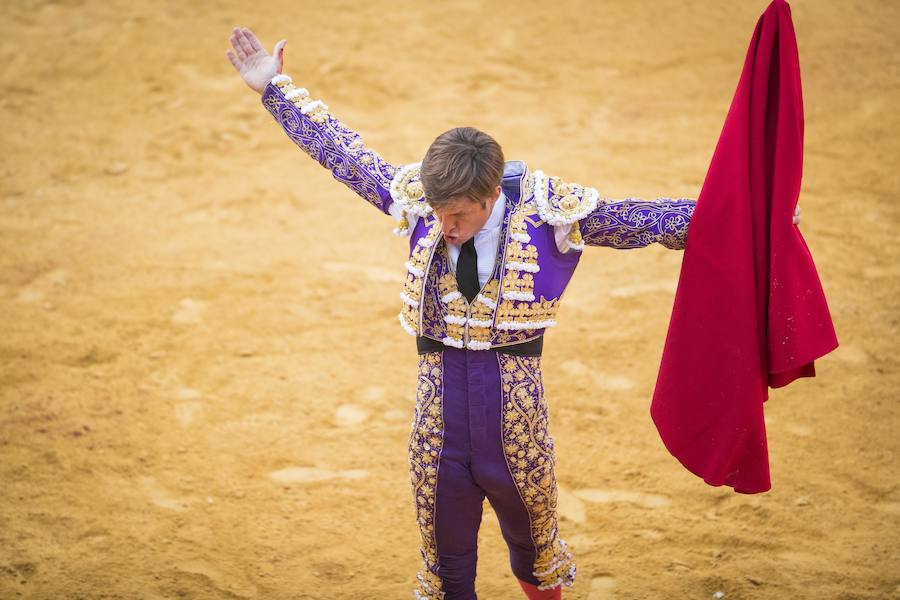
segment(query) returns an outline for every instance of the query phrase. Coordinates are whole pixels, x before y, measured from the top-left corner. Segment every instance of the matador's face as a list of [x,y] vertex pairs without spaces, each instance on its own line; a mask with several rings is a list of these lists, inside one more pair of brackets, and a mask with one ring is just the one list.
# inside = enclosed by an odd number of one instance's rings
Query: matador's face
[[484,199],[484,206],[479,202],[466,197],[456,198],[447,203],[443,203],[438,207],[434,209],[434,213],[441,225],[442,234],[447,244],[461,245],[473,237],[483,228],[489,217],[500,194],[501,187],[497,186],[494,195]]

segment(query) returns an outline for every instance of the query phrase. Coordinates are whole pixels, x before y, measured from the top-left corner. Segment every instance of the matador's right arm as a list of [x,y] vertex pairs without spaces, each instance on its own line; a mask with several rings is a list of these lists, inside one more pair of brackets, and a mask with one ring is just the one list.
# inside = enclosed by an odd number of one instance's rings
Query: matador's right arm
[[293,142],[323,166],[331,171],[334,178],[348,186],[371,204],[386,214],[395,215],[396,207],[392,210],[391,184],[398,169],[365,145],[360,135],[348,127],[328,111],[328,107],[320,100],[313,99],[305,88],[295,87],[290,76],[279,74],[272,78],[263,91],[261,101]]

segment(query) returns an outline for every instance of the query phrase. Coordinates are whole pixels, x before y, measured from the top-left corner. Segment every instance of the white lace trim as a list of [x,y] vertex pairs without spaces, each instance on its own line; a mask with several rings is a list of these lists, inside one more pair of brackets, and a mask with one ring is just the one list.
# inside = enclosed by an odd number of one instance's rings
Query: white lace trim
[[491,348],[490,342],[480,341],[474,340],[470,340],[467,344],[467,348],[474,350],[486,350]]
[[463,348],[464,345],[462,339],[452,338],[447,336],[442,339],[442,342],[446,345],[452,346],[458,348]]
[[473,327],[488,328],[492,326],[492,320],[483,320],[475,319],[470,317],[468,320],[468,325]]
[[288,100],[292,100],[298,97],[305,97],[309,96],[309,91],[305,88],[296,88],[284,94],[285,98]]
[[454,300],[463,296],[457,289],[446,294],[441,297],[441,301],[446,304],[448,304]]
[[[576,578],[577,568],[576,564],[573,562],[567,571],[562,575],[558,576],[555,580],[538,585],[538,589],[543,590],[554,588],[560,585],[567,587],[572,586]],[[559,542],[561,546],[562,553],[551,564],[548,568],[542,571],[533,571],[534,576],[539,578],[552,573],[565,563],[573,561],[573,557],[571,553],[567,550],[567,543],[560,538]]]
[[403,302],[408,305],[412,307],[418,308],[419,303],[415,301],[407,295],[405,291],[400,293],[400,297]]
[[327,110],[327,105],[320,100],[315,100],[305,105],[300,108],[300,112],[305,115],[318,109]]
[[533,293],[520,291],[503,291],[503,298],[507,300],[511,300],[532,301],[536,299]]
[[404,317],[402,312],[398,314],[399,320],[404,330],[412,336],[418,336],[417,331],[411,326],[408,323]]
[[424,270],[418,268],[414,266],[408,261],[406,261],[405,264],[406,267],[409,272],[417,277],[424,277]]
[[526,263],[515,261],[509,261],[505,264],[508,269],[515,270],[533,272],[538,272],[540,269],[539,265],[535,263]]
[[487,306],[492,310],[496,309],[497,304],[494,300],[480,293],[476,296],[475,300]]

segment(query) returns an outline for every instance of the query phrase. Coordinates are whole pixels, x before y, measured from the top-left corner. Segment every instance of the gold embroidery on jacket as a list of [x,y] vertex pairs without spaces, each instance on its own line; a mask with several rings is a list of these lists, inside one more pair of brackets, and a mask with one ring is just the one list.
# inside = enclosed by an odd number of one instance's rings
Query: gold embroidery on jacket
[[[559,299],[534,298],[535,275],[540,270],[537,246],[530,243],[529,224],[536,229],[544,223],[531,217],[538,215],[534,200],[526,200],[510,208],[505,246],[498,249],[500,257],[490,279],[470,305],[458,289],[455,273],[449,272],[439,277],[434,273],[423,272],[432,266],[433,244],[438,243],[439,223],[435,220],[424,244],[421,239],[410,255],[402,297],[405,303],[401,313],[401,322],[412,335],[422,335],[420,307],[424,306],[424,318],[430,323],[442,320],[429,331],[429,336],[438,336],[445,345],[476,350],[504,346],[529,340],[540,334],[539,330],[554,326]],[[449,261],[445,244],[441,244],[442,260]],[[433,286],[437,278],[438,292],[424,285]]]
[[497,328],[502,329],[538,329],[550,327],[556,324],[555,317],[559,304],[559,298],[550,300],[542,296],[539,300],[528,302],[509,300],[502,301],[498,307],[497,318]]
[[417,240],[416,245],[412,248],[409,259],[406,263],[407,273],[401,297],[403,304],[399,317],[401,324],[407,332],[413,335],[421,335],[421,328],[420,321],[422,300],[425,290],[426,271],[428,270],[436,241],[441,230],[439,221],[435,220],[430,226],[428,233]]
[[495,278],[487,282],[469,308],[469,318],[468,322],[470,346],[474,349],[482,349],[490,347],[490,339],[499,290],[499,279]]
[[538,252],[535,246],[531,244],[525,244],[515,241],[511,241],[509,245],[507,257],[507,262],[512,261],[525,264],[533,265],[537,265]]
[[534,279],[532,273],[510,270],[504,276],[503,280],[504,298],[508,295],[520,295],[525,300],[527,295],[531,301],[534,299],[533,293],[534,283]]
[[439,280],[440,295],[446,311],[442,319],[446,322],[447,333],[443,343],[457,347],[463,348],[466,324],[467,301],[458,289],[455,273],[446,273]]

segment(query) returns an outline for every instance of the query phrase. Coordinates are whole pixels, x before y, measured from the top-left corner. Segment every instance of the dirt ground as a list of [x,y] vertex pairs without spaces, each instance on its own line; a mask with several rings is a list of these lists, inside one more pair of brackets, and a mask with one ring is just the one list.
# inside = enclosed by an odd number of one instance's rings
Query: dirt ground
[[[421,560],[406,457],[416,375],[414,342],[396,323],[406,241],[390,234],[394,225],[291,144],[224,56],[233,25],[251,27],[269,48],[286,37],[285,69],[394,164],[418,161],[435,135],[453,126],[471,124],[496,136],[509,158],[600,190],[603,197],[697,196],[732,97],[754,25],[767,3],[652,0],[621,2],[266,2],[9,2],[0,8],[2,178],[0,188],[0,598],[408,599]],[[898,340],[900,128],[900,6],[895,2],[793,1],[807,114],[801,227],[819,270],[842,346],[816,363],[819,375],[773,391],[766,407],[773,490],[752,497],[702,483],[666,452],[648,414],[682,254],[659,246],[634,251],[588,248],[545,345],[544,372],[557,451],[561,534],[575,550],[579,579],[563,596],[572,599],[762,599],[900,599],[900,486],[898,480]],[[487,600],[520,598],[496,520],[488,505],[480,535],[478,593]]]

